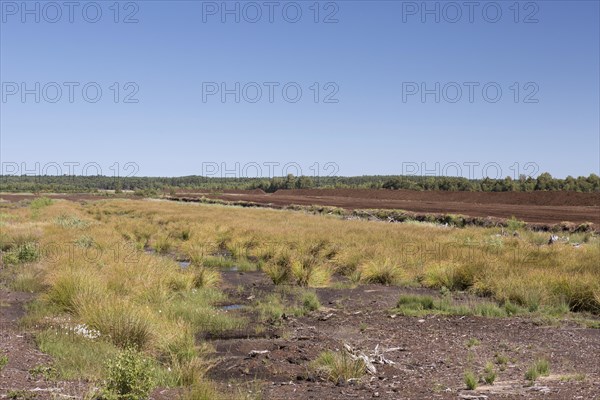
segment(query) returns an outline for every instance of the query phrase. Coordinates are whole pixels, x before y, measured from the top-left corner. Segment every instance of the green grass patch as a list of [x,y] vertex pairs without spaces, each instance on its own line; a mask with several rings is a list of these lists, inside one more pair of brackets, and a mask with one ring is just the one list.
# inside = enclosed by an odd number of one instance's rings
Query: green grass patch
[[513,314],[504,307],[502,307],[495,303],[487,301],[470,302],[465,304],[456,303],[451,299],[446,296],[438,299],[427,295],[401,295],[394,310],[398,314],[415,317],[429,315],[462,315],[492,317],[505,317]]
[[100,340],[91,340],[76,334],[68,332],[64,330],[48,329],[40,332],[36,336],[36,341],[40,350],[52,356],[54,361],[53,365],[57,372],[59,377],[65,380],[83,378],[93,380],[100,380],[106,378],[106,368],[103,362],[104,361],[113,357],[118,353],[118,349],[113,344]]
[[201,288],[192,292],[182,293],[175,296],[170,300],[165,310],[172,319],[181,319],[190,323],[196,333],[201,333],[218,334],[228,331],[242,329],[249,322],[244,318],[240,316],[220,310],[212,305],[225,301],[226,297],[216,289]]

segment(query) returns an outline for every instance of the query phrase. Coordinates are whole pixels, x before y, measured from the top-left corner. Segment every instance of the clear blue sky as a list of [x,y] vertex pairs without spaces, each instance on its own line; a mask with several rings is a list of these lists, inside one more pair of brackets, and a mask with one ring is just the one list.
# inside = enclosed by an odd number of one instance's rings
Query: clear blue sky
[[[309,167],[319,162],[322,176],[325,162],[337,163],[339,175],[388,174],[407,172],[407,163],[424,163],[433,175],[452,163],[460,164],[466,177],[465,163],[474,162],[474,177],[481,177],[483,164],[498,163],[504,176],[515,174],[514,163],[532,163],[558,177],[599,173],[600,159],[599,92],[600,10],[598,1],[554,1],[520,2],[515,9],[513,1],[478,2],[471,16],[463,1],[456,2],[461,12],[443,2],[427,2],[429,9],[440,8],[439,20],[423,11],[421,2],[385,1],[321,1],[316,24],[314,1],[274,2],[272,24],[266,3],[227,2],[228,8],[240,7],[239,24],[233,14],[222,15],[222,2],[182,1],[120,2],[119,16],[115,15],[114,1],[97,1],[103,15],[94,24],[96,6],[78,1],[72,11],[62,5],[61,16],[46,2],[27,1],[28,8],[40,7],[38,15],[25,13],[21,2],[1,1],[1,160],[34,167],[34,163],[97,162],[105,175],[113,175],[108,166],[133,162],[139,166],[138,176],[177,176],[203,173],[203,163],[225,163],[231,169],[254,162],[264,167],[265,162],[298,163],[306,175],[315,175]],[[235,103],[235,95],[209,95],[207,82],[225,83],[230,90],[240,81],[240,103]],[[82,86],[93,81],[102,89],[102,96],[96,104],[83,99]],[[409,94],[422,83],[432,90],[440,82],[440,101],[436,104],[434,95]],[[302,89],[302,98],[294,104],[295,88],[289,89],[287,101],[282,95],[282,86],[293,81]],[[262,98],[253,104],[256,88],[248,85],[245,97],[242,88],[251,81],[262,86]],[[124,103],[125,95],[137,88],[136,103]],[[265,82],[277,82],[272,103]],[[62,96],[55,104],[56,90],[51,81],[62,87]],[[76,82],[71,103],[66,82]],[[466,82],[476,82],[471,103]],[[40,103],[35,103],[35,83],[40,82]],[[499,101],[492,103],[496,86],[503,91]],[[462,97],[455,103],[456,86],[455,82],[462,87]],[[256,3],[263,12],[256,23],[249,22],[256,17]],[[323,101],[335,90],[336,104]],[[34,92],[21,97],[22,83]],[[318,103],[314,101],[316,81],[320,84]],[[481,88],[491,82],[486,101]],[[303,15],[293,24],[298,4]],[[121,86],[116,104],[114,81]],[[122,23],[130,14],[138,23]],[[518,99],[515,103],[515,82],[519,83]],[[498,8],[503,14],[493,23]],[[493,168],[486,175],[497,176]],[[92,86],[89,99],[96,95]],[[281,165],[273,170],[279,176]]]

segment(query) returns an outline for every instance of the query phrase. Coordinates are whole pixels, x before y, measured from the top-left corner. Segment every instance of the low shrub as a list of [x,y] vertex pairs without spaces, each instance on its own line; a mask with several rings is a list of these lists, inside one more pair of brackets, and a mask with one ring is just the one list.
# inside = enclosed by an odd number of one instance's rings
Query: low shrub
[[511,232],[513,232],[521,230],[525,228],[526,224],[524,221],[519,220],[513,216],[511,218],[506,220],[506,228]]
[[151,362],[140,353],[130,347],[121,352],[107,364],[108,376],[101,398],[108,400],[143,400],[147,399],[155,384],[153,367]]
[[2,253],[2,260],[4,264],[8,265],[12,265],[37,261],[39,259],[40,255],[38,244],[34,242],[28,242],[12,248],[8,251]]

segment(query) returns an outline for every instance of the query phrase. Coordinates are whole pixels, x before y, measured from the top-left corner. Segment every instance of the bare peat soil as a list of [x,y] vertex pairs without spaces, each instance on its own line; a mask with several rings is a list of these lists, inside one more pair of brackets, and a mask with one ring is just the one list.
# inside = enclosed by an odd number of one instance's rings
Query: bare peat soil
[[[246,331],[209,340],[217,350],[217,364],[211,373],[211,378],[234,387],[248,384],[251,391],[254,380],[261,381],[265,399],[446,399],[469,398],[509,399],[516,398],[539,399],[600,399],[600,331],[565,322],[551,325],[531,318],[495,318],[447,316],[408,317],[396,315],[391,311],[401,293],[424,293],[436,295],[432,290],[363,285],[352,289],[317,289],[322,308],[303,317],[285,316],[280,324],[256,331],[251,324]],[[310,364],[323,350],[343,350],[344,343],[367,354],[390,349],[384,356],[394,364],[375,364],[377,371],[354,383],[331,382],[316,374]],[[260,272],[225,272],[224,276],[225,288],[234,303],[244,305],[274,290],[273,284]],[[481,375],[488,360],[493,363],[498,376],[493,385],[481,384],[475,391],[467,390],[462,376],[468,368]],[[550,376],[541,378],[533,385],[525,379],[525,371],[540,357],[550,361]],[[242,308],[227,312],[243,314],[249,312]],[[503,367],[495,362],[503,357],[508,361]]]
[[11,292],[0,288],[0,357],[4,356],[8,357],[8,363],[0,372],[0,398],[31,399],[83,398],[92,386],[88,383],[83,381],[59,381],[42,372],[53,363],[51,358],[39,350],[34,341],[33,335],[20,327],[19,320],[25,314],[24,305],[33,298],[31,294],[19,292]]
[[580,223],[589,222],[600,225],[600,193],[554,192],[537,192],[521,193],[515,192],[493,193],[394,190],[330,189],[308,189],[304,190],[280,190],[272,194],[258,194],[254,191],[247,193],[216,193],[209,196],[211,197],[232,201],[238,200],[279,207],[293,205],[318,205],[339,207],[350,210],[359,209],[397,209],[420,213],[447,214],[459,214],[475,217],[517,218],[530,223],[553,224],[564,222]]

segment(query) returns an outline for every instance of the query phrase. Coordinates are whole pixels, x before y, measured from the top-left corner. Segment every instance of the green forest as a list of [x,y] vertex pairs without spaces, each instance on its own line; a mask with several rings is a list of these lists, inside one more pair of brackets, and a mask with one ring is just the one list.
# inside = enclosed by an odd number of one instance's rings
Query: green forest
[[123,191],[133,191],[141,194],[156,193],[172,193],[182,189],[222,190],[233,189],[261,189],[267,192],[274,192],[280,189],[343,188],[378,189],[396,190],[400,189],[419,190],[504,192],[509,191],[527,192],[534,191],[561,191],[600,192],[600,177],[595,174],[575,178],[570,176],[563,179],[554,178],[548,173],[542,173],[536,178],[529,177],[496,179],[487,178],[478,180],[456,177],[403,176],[314,177],[289,175],[285,177],[265,178],[220,178],[196,176],[174,177],[120,177],[98,176],[26,176],[6,175],[0,176],[0,192],[94,192],[106,190]]

